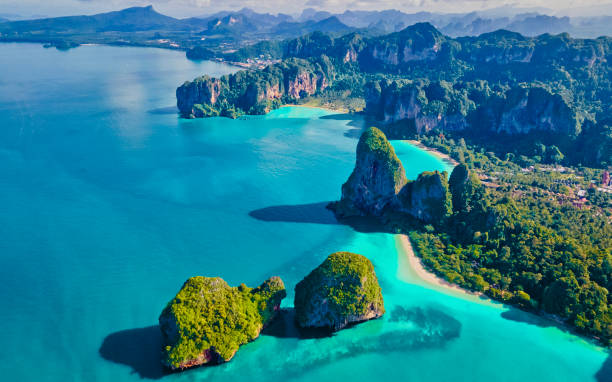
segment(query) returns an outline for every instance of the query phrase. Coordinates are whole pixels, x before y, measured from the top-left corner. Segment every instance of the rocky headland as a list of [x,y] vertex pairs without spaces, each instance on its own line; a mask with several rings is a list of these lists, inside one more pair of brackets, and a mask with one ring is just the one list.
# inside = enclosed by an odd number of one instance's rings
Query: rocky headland
[[342,196],[340,201],[331,203],[329,207],[341,218],[356,216],[366,216],[381,217],[399,213],[429,224],[439,224],[452,212],[451,196],[447,179],[447,174],[436,171],[421,173],[415,181],[407,180],[404,167],[383,132],[376,128],[372,127],[363,133],[357,146],[356,165],[348,180],[342,187]]
[[260,71],[240,71],[234,74],[213,78],[206,76],[200,77],[179,87],[176,92],[177,105],[182,116],[190,118],[222,116],[234,118],[244,114],[258,115],[266,113],[285,104],[293,102],[321,91],[327,87],[333,74],[333,67],[328,59],[308,60],[293,58],[267,67]]

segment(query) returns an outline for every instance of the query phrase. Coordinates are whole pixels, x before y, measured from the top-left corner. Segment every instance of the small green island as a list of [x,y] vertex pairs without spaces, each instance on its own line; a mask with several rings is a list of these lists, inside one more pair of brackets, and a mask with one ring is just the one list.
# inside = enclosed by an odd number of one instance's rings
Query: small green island
[[[178,293],[167,305],[158,319],[164,342],[162,365],[173,371],[182,370],[196,366],[221,364],[230,361],[241,346],[256,339],[264,328],[279,314],[281,301],[288,295],[281,277],[271,277],[255,289],[242,284],[237,287],[230,287],[222,278],[196,276],[188,279]],[[349,325],[382,316],[385,312],[382,294],[372,263],[362,255],[346,252],[338,252],[331,255],[296,286],[295,293],[296,324],[304,328],[326,328],[336,331]]]
[[297,284],[295,291],[295,298],[296,322],[303,328],[322,328],[336,331],[344,328],[348,325],[361,322],[380,317],[385,313],[383,297],[373,265],[365,256],[348,252],[338,252],[328,256],[324,262]]
[[256,339],[262,330],[275,316],[279,310],[281,301],[286,295],[284,283],[279,277],[272,277],[253,290],[242,283],[239,287],[231,287],[222,279],[218,277],[211,278],[197,276],[187,280],[174,299],[170,301],[159,317],[159,322],[165,344],[162,363],[172,370],[184,369],[198,365],[223,363],[232,359],[240,346]]

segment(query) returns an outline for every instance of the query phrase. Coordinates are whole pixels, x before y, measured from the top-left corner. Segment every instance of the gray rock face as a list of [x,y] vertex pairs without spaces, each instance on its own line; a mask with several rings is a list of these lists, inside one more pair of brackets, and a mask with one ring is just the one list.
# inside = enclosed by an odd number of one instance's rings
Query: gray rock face
[[186,115],[196,116],[197,112],[194,108],[194,104],[207,104],[214,105],[221,92],[222,85],[219,79],[203,76],[191,82],[187,82],[181,86],[176,91],[177,105],[181,114]]
[[448,183],[446,179],[446,173],[442,173],[435,171],[421,173],[418,177],[416,181],[410,183],[405,186],[400,195],[399,211],[404,212],[424,222],[431,223],[439,223],[452,212],[452,203]]
[[186,117],[196,117],[225,116],[234,118],[243,114],[265,114],[275,107],[280,106],[283,101],[297,100],[304,97],[312,95],[330,86],[332,66],[328,59],[315,62],[298,59],[289,59],[280,63],[272,65],[260,71],[241,71],[218,78],[211,78],[207,76],[200,77],[190,82],[186,82],[176,90],[177,105],[182,115]]
[[523,134],[528,133],[533,130],[542,130],[574,136],[579,133],[581,122],[576,114],[570,107],[560,94],[552,94],[547,90],[539,87],[529,88],[521,88],[520,87],[511,90],[508,94],[506,103],[500,115],[498,124],[491,127],[495,132],[502,132],[510,134]]
[[424,89],[416,84],[402,84],[396,83],[386,84],[374,83],[367,86],[365,90],[366,112],[375,116],[375,118],[385,123],[392,123],[404,120],[414,121],[414,128],[416,133],[423,134],[435,129],[450,130],[464,130],[467,126],[466,116],[458,112],[448,113],[428,110],[428,102]]
[[371,128],[362,134],[357,149],[357,158],[355,168],[347,181],[342,187],[342,197],[339,202],[331,203],[329,208],[335,211],[337,217],[366,216],[382,217],[386,212],[405,214],[427,223],[436,224],[441,223],[453,210],[446,172],[425,172],[419,175],[416,181],[409,182],[406,177],[404,168],[391,145],[381,131],[375,128]]
[[357,155],[355,168],[347,181],[342,187],[342,198],[336,207],[336,212],[341,216],[365,216],[369,215],[380,216],[385,208],[395,203],[398,194],[407,182],[405,171],[393,148],[381,131],[376,128],[371,128],[362,134],[357,147]]
[[348,252],[338,252],[329,256],[325,261],[302,280],[296,287],[294,304],[296,311],[296,318],[299,325],[306,328],[327,328],[333,330],[339,330],[350,324],[368,320],[382,316],[385,312],[383,298],[374,268],[371,262],[364,256]]

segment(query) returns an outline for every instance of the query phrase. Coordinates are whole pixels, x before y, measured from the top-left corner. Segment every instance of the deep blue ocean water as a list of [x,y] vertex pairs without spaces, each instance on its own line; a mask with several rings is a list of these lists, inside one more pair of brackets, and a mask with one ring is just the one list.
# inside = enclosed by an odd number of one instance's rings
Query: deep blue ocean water
[[[409,267],[395,236],[339,225],[324,204],[340,197],[340,187],[352,170],[361,122],[320,109],[283,108],[261,118],[182,120],[176,116],[174,90],[179,84],[200,74],[219,75],[235,70],[218,63],[186,61],[183,53],[153,49],[87,46],[64,52],[28,44],[1,44],[0,49],[0,318],[0,381],[129,381],[161,379],[169,381],[338,381],[345,377],[355,381],[612,381],[612,360],[604,350],[531,315],[474,297],[424,287]],[[362,253],[373,261],[384,293],[387,315],[323,339],[299,338],[291,327],[291,315],[287,313],[256,341],[241,348],[231,363],[164,376],[159,363],[158,314],[187,278],[194,275],[220,276],[233,285],[244,282],[253,287],[271,275],[281,275],[290,293],[283,306],[292,306],[294,285],[329,254],[342,249]],[[394,143],[411,179],[423,170],[449,170],[448,166],[426,152],[402,142]]]

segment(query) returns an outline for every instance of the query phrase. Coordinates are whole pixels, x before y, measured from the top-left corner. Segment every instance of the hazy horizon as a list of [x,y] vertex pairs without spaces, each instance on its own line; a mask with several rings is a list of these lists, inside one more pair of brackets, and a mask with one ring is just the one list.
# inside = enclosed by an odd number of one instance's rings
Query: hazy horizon
[[402,0],[398,1],[380,0],[306,0],[290,1],[272,0],[263,2],[255,0],[227,0],[223,2],[214,2],[210,0],[69,0],[54,0],[52,5],[43,0],[9,0],[0,5],[0,14],[28,17],[51,17],[109,12],[130,7],[152,5],[158,12],[175,17],[200,16],[226,10],[232,11],[247,7],[259,12],[284,13],[293,15],[300,14],[303,9],[310,8],[338,13],[348,10],[378,10],[395,9],[410,13],[424,11],[444,13],[465,13],[475,11],[486,11],[498,9],[502,13],[513,13],[528,11],[563,16],[599,16],[612,15],[612,2],[593,0],[561,0],[557,1],[543,0],[526,1],[488,0]]

